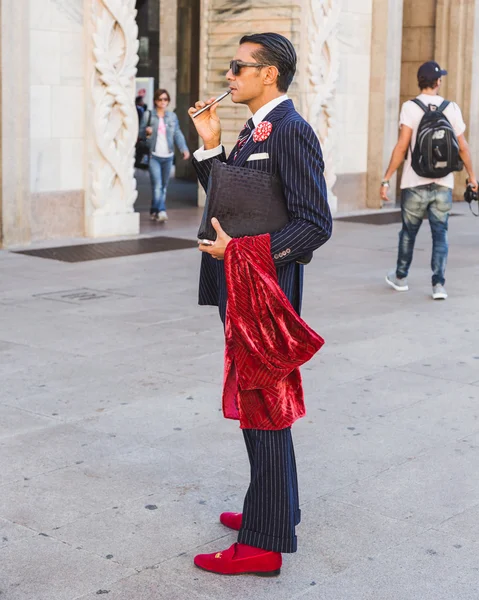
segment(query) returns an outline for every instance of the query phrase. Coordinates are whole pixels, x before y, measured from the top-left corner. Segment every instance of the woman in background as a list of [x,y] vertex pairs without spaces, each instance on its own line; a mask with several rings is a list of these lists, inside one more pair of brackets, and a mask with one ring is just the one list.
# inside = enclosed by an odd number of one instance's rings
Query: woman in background
[[149,111],[144,112],[140,129],[140,137],[146,137],[148,146],[150,151],[149,170],[152,189],[152,202],[150,210],[150,219],[160,222],[166,222],[168,218],[166,210],[166,194],[174,157],[174,149],[175,143],[185,160],[189,159],[190,155],[185,138],[180,129],[177,115],[167,109],[171,99],[169,93],[164,89],[157,89],[154,95],[154,109],[151,113],[151,120]]

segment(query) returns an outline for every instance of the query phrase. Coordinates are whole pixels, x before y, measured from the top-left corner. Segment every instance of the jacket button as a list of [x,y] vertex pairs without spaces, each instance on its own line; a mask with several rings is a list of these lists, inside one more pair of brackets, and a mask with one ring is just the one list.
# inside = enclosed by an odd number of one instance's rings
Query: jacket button
[[291,249],[289,247],[286,251],[286,254],[290,254],[291,253]]
[[278,259],[279,257],[279,255],[278,254],[274,254],[274,259]]

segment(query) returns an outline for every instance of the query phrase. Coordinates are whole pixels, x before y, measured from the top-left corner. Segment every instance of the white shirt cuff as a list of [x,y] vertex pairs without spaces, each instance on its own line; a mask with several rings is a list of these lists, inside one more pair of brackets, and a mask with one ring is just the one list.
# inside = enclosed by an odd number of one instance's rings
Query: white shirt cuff
[[205,150],[203,146],[194,152],[195,159],[199,162],[212,158],[219,155],[223,152],[223,147],[224,146],[220,145],[215,148],[207,150]]

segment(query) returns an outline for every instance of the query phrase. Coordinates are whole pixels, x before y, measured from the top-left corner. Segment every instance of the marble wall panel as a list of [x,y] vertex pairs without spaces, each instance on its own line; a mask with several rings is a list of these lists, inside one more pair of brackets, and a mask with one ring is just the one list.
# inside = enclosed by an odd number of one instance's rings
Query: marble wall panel
[[51,28],[56,31],[62,31],[82,33],[84,23],[83,14],[83,0],[50,0],[51,9],[50,24]]
[[[83,0],[30,0],[30,53],[31,129],[30,186],[33,193],[82,189],[84,184],[84,173],[85,101],[84,97],[85,57],[85,47],[83,25]],[[50,205],[44,204],[45,210]]]
[[72,191],[58,192],[36,193],[32,194],[31,199],[32,223],[32,241],[59,238],[79,237],[84,235],[84,193],[81,189]]
[[60,34],[55,31],[32,30],[30,36],[30,83],[33,85],[60,85]]
[[1,29],[0,42],[0,74],[1,78],[0,109],[1,124],[0,129],[0,246],[9,246],[28,243],[31,236],[31,222],[29,176],[30,100],[29,72],[30,50],[29,21],[29,0],[18,0],[7,2],[2,0],[0,18]]
[[33,24],[35,29],[38,30],[50,29],[51,23],[51,0],[29,0],[30,23]]
[[83,33],[69,32],[60,32],[60,47],[61,51],[60,66],[60,79],[62,85],[73,85],[84,86],[84,37]]
[[356,173],[349,173],[339,174],[337,180],[335,187],[335,192],[340,200],[339,211],[343,213],[354,211],[366,208],[366,197],[367,175],[365,172],[360,172]]
[[55,86],[52,90],[51,106],[52,120],[52,137],[64,139],[79,138],[83,138],[85,130],[84,107],[84,92],[83,87],[73,86]]
[[51,137],[51,86],[45,85],[32,85],[30,88],[30,133],[31,139],[47,139]]
[[60,190],[75,190],[84,188],[84,164],[85,142],[83,139],[60,139]]
[[61,180],[60,163],[61,157],[60,140],[48,138],[30,139],[30,188],[32,193],[54,190],[61,189]]
[[[368,132],[362,133],[352,133],[342,134],[340,129],[340,139],[337,145],[336,170],[336,174],[355,173],[362,173],[367,171],[367,166]],[[341,209],[340,199],[338,195],[339,203],[339,209]]]
[[[337,140],[336,149],[337,153],[336,164],[338,179],[335,190],[338,198],[338,207],[341,212],[350,208],[350,197],[346,198],[345,193],[352,187],[339,184],[340,175],[350,174],[355,180],[357,175],[366,173],[367,165],[368,133],[370,86],[372,7],[372,0],[343,0],[339,34],[341,59],[337,93],[336,118]],[[357,185],[355,197],[358,207],[365,204],[365,185]]]
[[[379,192],[380,184],[390,159],[391,153],[397,141],[398,131],[399,102],[401,74],[401,55],[403,28],[403,0],[373,0],[373,13],[369,116],[367,183],[366,199],[368,208],[381,208],[381,202]],[[392,178],[391,191],[395,191],[395,178]]]

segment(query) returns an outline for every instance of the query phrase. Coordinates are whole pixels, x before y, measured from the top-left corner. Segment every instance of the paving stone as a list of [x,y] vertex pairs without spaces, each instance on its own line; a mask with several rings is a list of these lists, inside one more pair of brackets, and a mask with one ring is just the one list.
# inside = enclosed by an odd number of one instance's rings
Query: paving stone
[[437,529],[445,533],[462,537],[470,541],[479,543],[479,504],[470,508],[466,509],[458,514],[451,517],[438,526]]
[[[249,464],[239,423],[222,419],[221,400],[224,340],[216,307],[197,307],[198,253],[187,251],[128,257],[73,265],[0,252],[0,461],[0,529],[8,541],[1,544],[3,597],[25,600],[91,600],[102,595],[119,600],[208,598],[293,600],[301,597],[325,600],[452,600],[477,599],[477,531],[479,436],[477,412],[479,325],[474,318],[479,281],[476,257],[477,221],[459,217],[451,227],[447,302],[435,303],[430,298],[430,236],[425,227],[419,234],[408,294],[397,294],[385,284],[384,277],[395,261],[398,227],[335,223],[335,234],[305,270],[304,319],[327,339],[325,347],[303,369],[308,416],[293,426],[303,517],[296,556],[285,556],[282,576],[271,580],[252,577],[222,578],[195,569],[191,560],[197,552],[226,548],[237,538],[217,521],[224,510],[240,511],[249,480]],[[58,301],[58,293],[88,288],[100,292],[90,300]],[[196,225],[177,230],[194,239]]]
[[38,535],[37,531],[16,524],[10,521],[0,518],[0,548],[10,545],[20,540]]
[[2,563],[2,578],[0,584],[0,591],[10,600],[70,600],[100,589],[104,589],[121,578],[133,574],[133,570],[124,568],[113,562],[71,547],[43,535],[38,535],[33,538],[19,542],[10,546],[0,549],[0,559]]
[[386,369],[378,373],[366,375],[360,379],[321,389],[312,390],[307,377],[305,377],[305,388],[308,392],[308,396],[316,398],[318,407],[329,412],[345,414],[357,419],[370,419],[375,418],[382,419],[398,411],[414,405],[423,400],[431,398],[454,395],[461,389],[466,389],[455,382],[447,381],[410,372],[405,378],[404,372],[396,369]]
[[337,502],[327,497],[308,503],[302,506],[302,522],[298,528],[301,549],[297,556],[301,563],[305,587],[312,581],[321,582],[333,575],[343,572],[365,557],[376,557],[423,532],[424,528],[419,525],[385,517],[376,512]]
[[[448,356],[442,355],[434,359],[434,361],[428,360],[416,361],[401,367],[401,370],[424,374],[430,377],[463,383],[477,383],[479,370],[479,349],[466,354],[462,353],[455,353],[452,359]],[[476,336],[476,343],[478,338]]]
[[[383,425],[401,429],[406,437],[416,431],[433,445],[454,442],[479,430],[479,388],[469,385],[463,385],[430,378],[431,384],[428,392],[423,393],[424,399],[416,402],[412,406],[400,408],[397,410],[370,420],[370,424],[379,422]],[[439,393],[438,383],[450,391]],[[454,401],[450,402],[453,396]],[[433,393],[434,388],[437,392]]]
[[424,600],[476,600],[479,593],[479,585],[477,559],[479,546],[456,535],[448,535],[432,531],[428,531],[420,536],[413,538],[377,557],[366,557],[359,563],[323,584],[311,588],[308,593],[297,596],[305,600],[403,600],[419,599]]
[[479,503],[479,491],[476,480],[476,475],[479,462],[479,446],[466,440],[461,442],[433,449],[416,458],[412,457],[404,463],[334,493],[330,496],[337,500],[372,510],[393,518],[411,521],[426,527],[438,526],[446,519],[463,511]]
[[34,431],[55,424],[54,419],[33,414],[27,411],[10,406],[0,405],[0,439]]
[[[61,526],[89,514],[98,512],[126,501],[176,485],[196,485],[205,474],[198,468],[199,460],[186,461],[181,457],[166,450],[144,447],[137,447],[112,456],[104,455],[75,466],[50,471],[28,480],[3,485],[0,497],[0,516],[23,525],[40,530]],[[207,475],[212,475],[220,470],[219,466],[206,471]]]
[[75,547],[80,546],[84,549],[102,556],[112,555],[117,562],[125,566],[141,569],[162,563],[210,540],[221,538],[230,533],[219,521],[219,514],[227,510],[241,509],[248,482],[244,479],[242,488],[237,476],[233,477],[225,470],[211,477],[189,483],[165,485],[162,491],[124,503],[100,513],[94,513],[63,526],[47,531],[50,535]]
[[187,588],[184,588],[165,578],[164,569],[159,566],[120,580],[108,586],[108,589],[104,590],[102,595],[97,592],[83,596],[74,600],[96,600],[103,598],[110,600],[179,600],[185,599],[200,600],[209,600],[210,596],[205,595],[197,590],[197,582],[193,581],[192,585]]
[[218,411],[220,392],[219,386],[207,385],[188,396],[173,394],[166,399],[155,398],[141,401],[137,400],[123,406],[119,406],[97,416],[92,416],[83,420],[82,425],[85,429],[125,437],[134,435],[145,445],[157,445],[160,438],[171,435],[175,431],[190,431],[201,425],[209,423],[214,427],[223,421],[222,413]]
[[78,427],[74,425],[60,423],[31,432],[25,432],[0,440],[0,450],[4,464],[0,472],[0,484],[21,480],[30,480],[41,474],[74,465],[97,460],[107,457],[111,460],[130,449],[138,447],[138,443],[116,437],[107,433],[93,432]]

